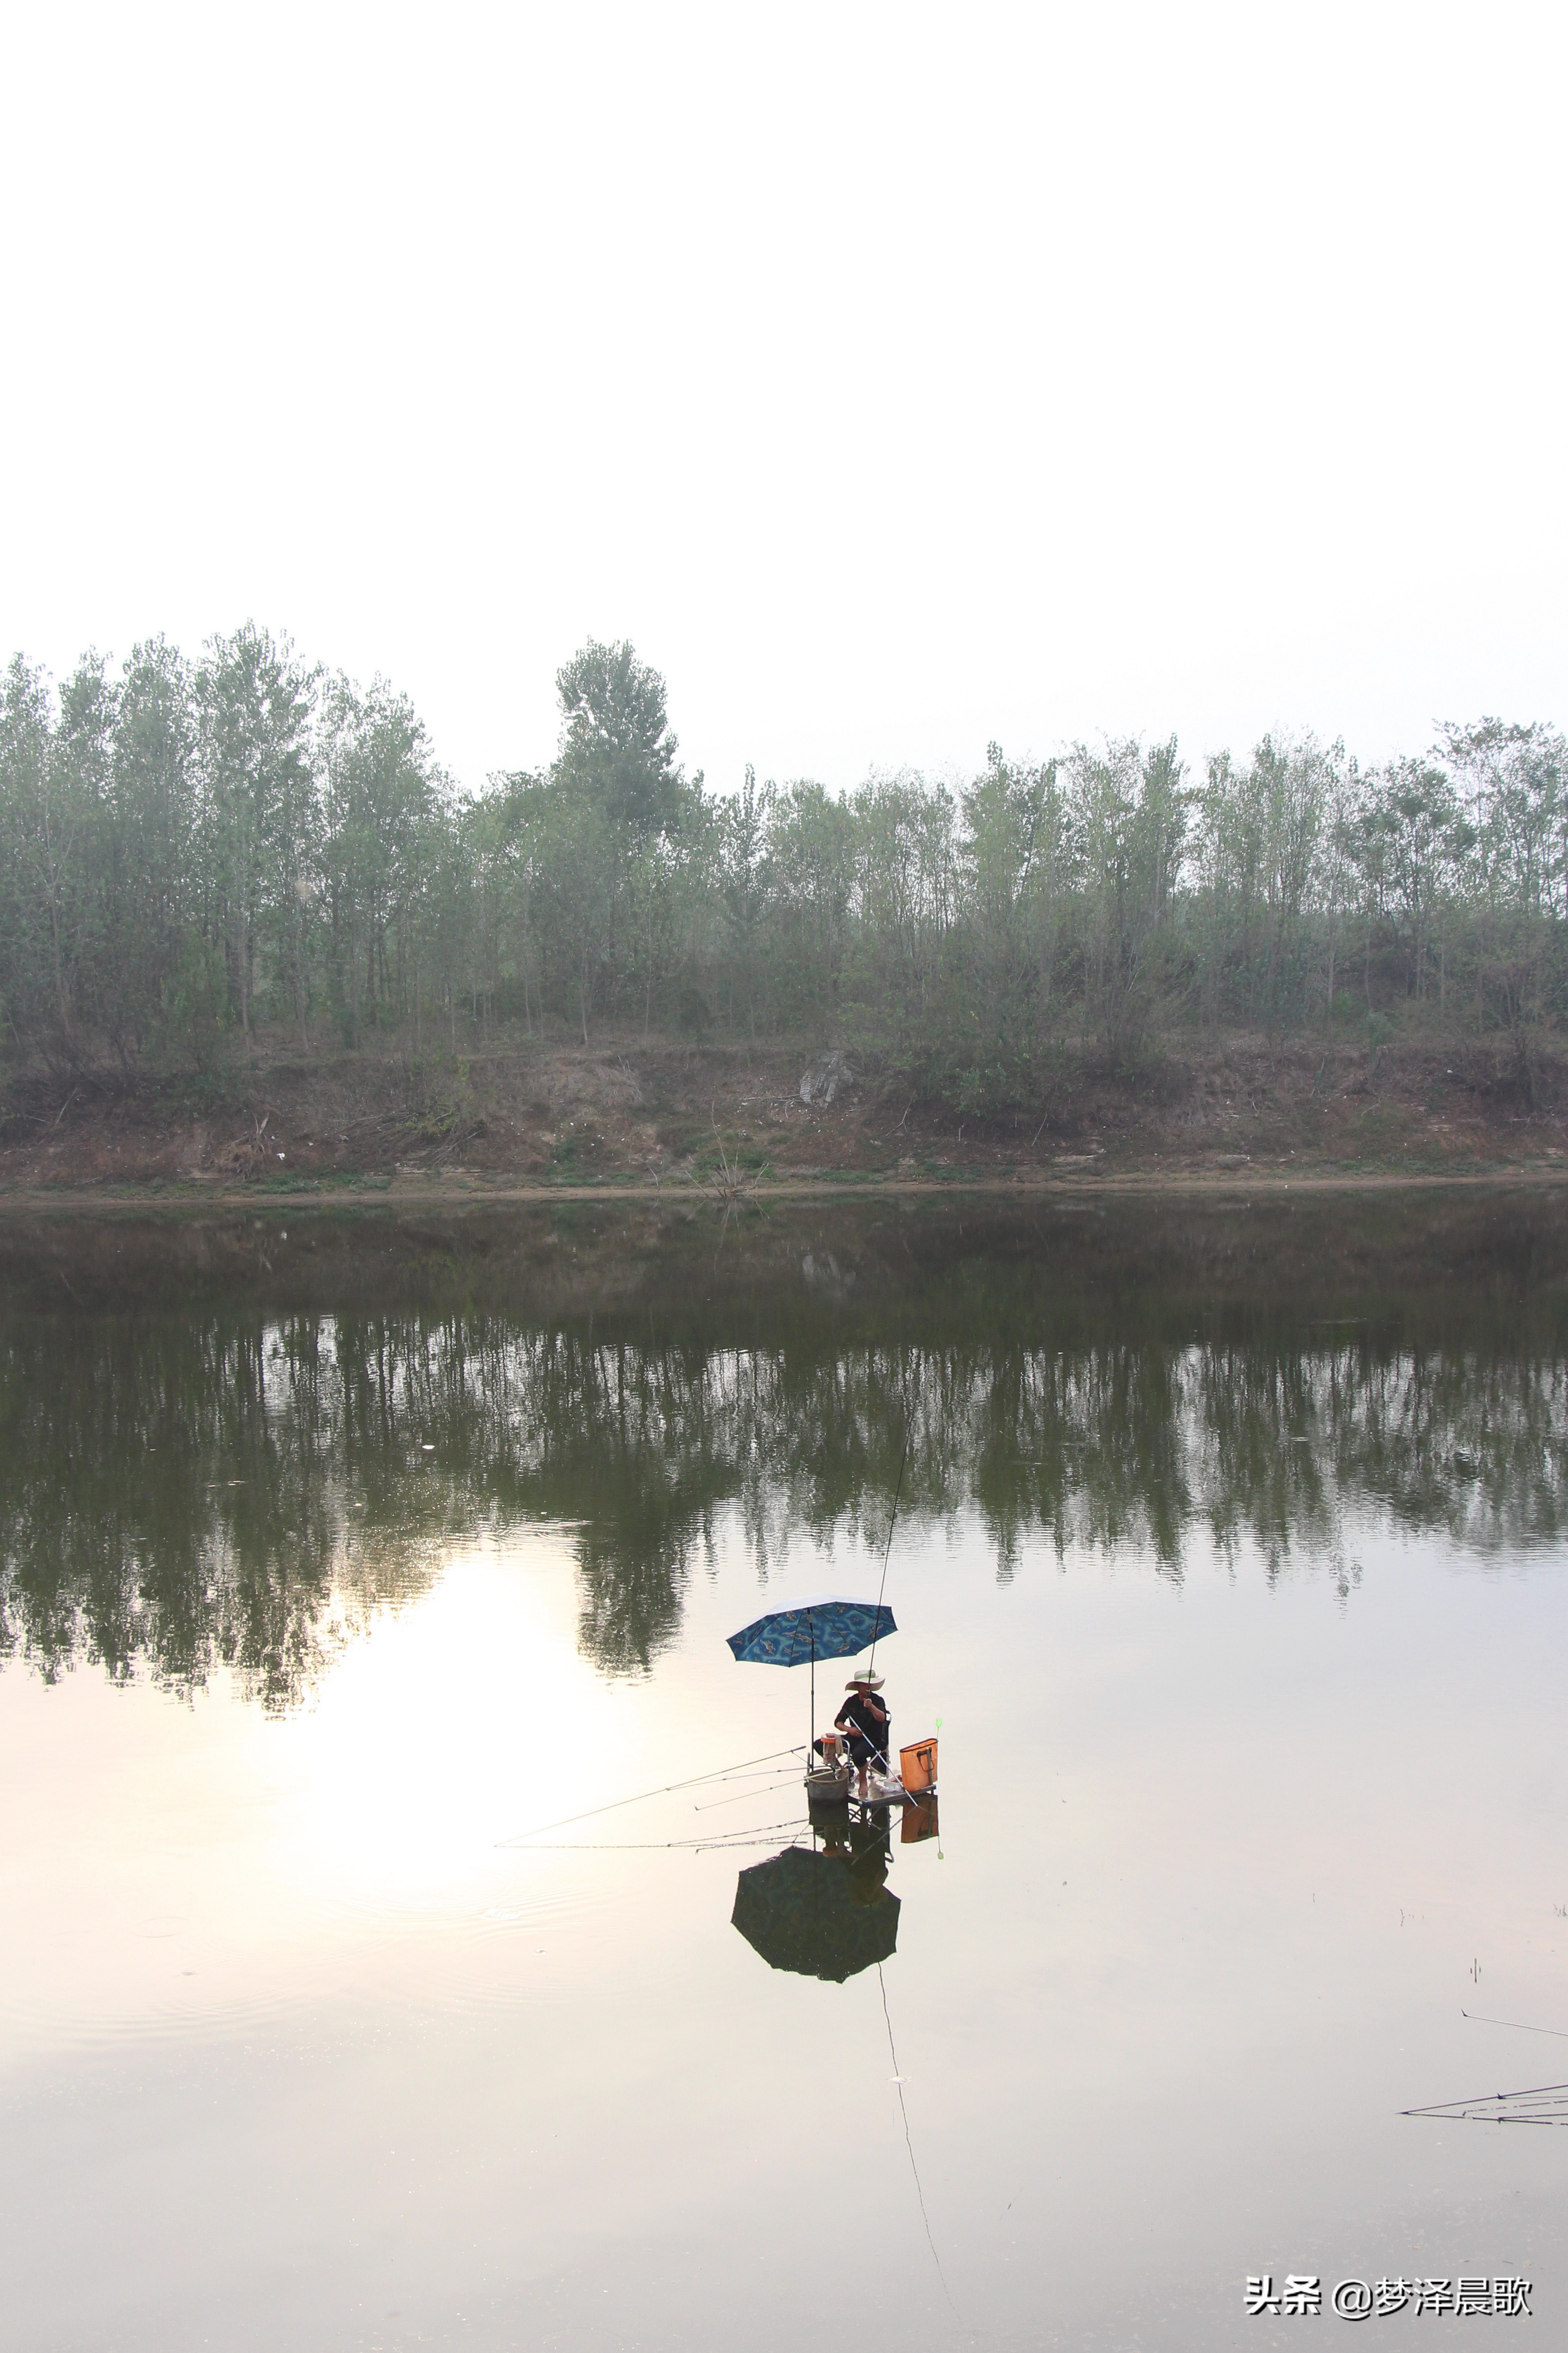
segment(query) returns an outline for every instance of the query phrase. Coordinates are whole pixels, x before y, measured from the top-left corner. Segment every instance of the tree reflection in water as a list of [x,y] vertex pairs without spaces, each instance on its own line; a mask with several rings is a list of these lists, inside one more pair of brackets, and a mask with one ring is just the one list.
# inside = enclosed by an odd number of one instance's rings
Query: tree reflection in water
[[[578,1559],[581,1647],[606,1673],[638,1674],[677,1637],[689,1564],[733,1514],[758,1564],[778,1564],[797,1535],[880,1542],[909,1428],[901,1519],[934,1526],[977,1513],[1005,1577],[1026,1543],[1142,1553],[1175,1577],[1191,1535],[1258,1547],[1271,1576],[1291,1558],[1325,1562],[1346,1583],[1345,1515],[1358,1510],[1480,1553],[1559,1535],[1568,1491],[1564,1215],[1552,1204],[1488,1200],[1390,1210],[1387,1203],[1275,1211],[1111,1209],[780,1212],[736,1233],[686,1216],[492,1217],[412,1233],[375,1219],[339,1225],[248,1263],[246,1219],[100,1235],[55,1227],[0,1245],[9,1305],[0,1331],[0,1646],[52,1677],[81,1659],[189,1692],[222,1664],[266,1707],[290,1706],[375,1606],[422,1591],[458,1536],[569,1522]],[[811,1276],[830,1251],[841,1280],[827,1293]]]

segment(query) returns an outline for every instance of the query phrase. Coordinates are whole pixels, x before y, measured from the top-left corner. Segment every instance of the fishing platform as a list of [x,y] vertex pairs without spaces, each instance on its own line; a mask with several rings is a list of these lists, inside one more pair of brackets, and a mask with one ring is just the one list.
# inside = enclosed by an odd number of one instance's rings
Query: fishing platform
[[909,1744],[900,1749],[900,1769],[897,1774],[868,1770],[864,1795],[857,1789],[861,1769],[848,1760],[844,1736],[835,1731],[823,1734],[820,1744],[824,1760],[821,1767],[808,1768],[804,1779],[808,1801],[813,1808],[856,1803],[867,1808],[924,1805],[934,1799],[937,1785],[938,1743],[935,1737]]

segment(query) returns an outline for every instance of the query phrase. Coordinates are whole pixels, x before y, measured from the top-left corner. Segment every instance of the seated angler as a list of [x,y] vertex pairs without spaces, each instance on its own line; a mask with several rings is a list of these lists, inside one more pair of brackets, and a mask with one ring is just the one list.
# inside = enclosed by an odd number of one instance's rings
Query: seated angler
[[858,1772],[859,1785],[854,1793],[863,1801],[870,1796],[869,1777],[872,1765],[887,1773],[890,1732],[890,1713],[879,1695],[883,1679],[871,1675],[853,1677],[846,1687],[850,1694],[835,1719],[836,1726],[847,1733],[850,1758]]

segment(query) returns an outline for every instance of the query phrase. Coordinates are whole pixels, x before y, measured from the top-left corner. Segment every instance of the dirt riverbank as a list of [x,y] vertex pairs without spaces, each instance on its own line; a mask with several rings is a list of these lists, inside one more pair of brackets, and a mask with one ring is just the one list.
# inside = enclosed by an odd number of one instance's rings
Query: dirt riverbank
[[649,1191],[700,1192],[735,1183],[804,1194],[874,1186],[904,1190],[1081,1186],[1189,1189],[1498,1179],[1551,1181],[1568,1167],[1568,1057],[1538,1050],[1527,1064],[1503,1044],[1361,1046],[1231,1040],[1212,1048],[1184,1041],[1121,1071],[1066,1052],[1037,1102],[993,1113],[964,1113],[925,1102],[890,1072],[805,1047],[668,1046],[626,1038],[594,1045],[538,1044],[462,1054],[359,1053],[313,1060],[280,1051],[216,1074],[74,1081],[40,1071],[13,1078],[0,1101],[0,1201],[40,1202],[384,1196],[410,1199],[619,1197]]

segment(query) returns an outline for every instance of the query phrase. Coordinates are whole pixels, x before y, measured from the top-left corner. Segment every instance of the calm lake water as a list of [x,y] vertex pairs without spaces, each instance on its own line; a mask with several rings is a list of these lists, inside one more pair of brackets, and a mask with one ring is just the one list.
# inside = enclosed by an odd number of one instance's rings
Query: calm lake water
[[[1531,2278],[1539,2343],[1568,2338],[1568,2133],[1405,2113],[1568,2078],[1567,2025],[1568,1205],[1540,1196],[1425,1195],[1032,1208],[872,1203],[732,1218],[656,1208],[42,1222],[0,1228],[0,2342],[37,2352],[274,2348],[1229,2348],[1336,2339],[1344,2323],[1247,2315],[1246,2279]],[[807,1736],[807,1674],[734,1664],[723,1637],[794,1592],[875,1594],[884,1555],[898,1631],[879,1653],[900,1742],[942,1729],[938,1835],[854,1833],[818,1928],[742,1874],[813,1837],[791,1748]],[[818,1722],[837,1704],[844,1668],[818,1674]],[[1428,2312],[1423,2335],[1496,2336]],[[1404,2342],[1411,2305],[1372,2332]]]

